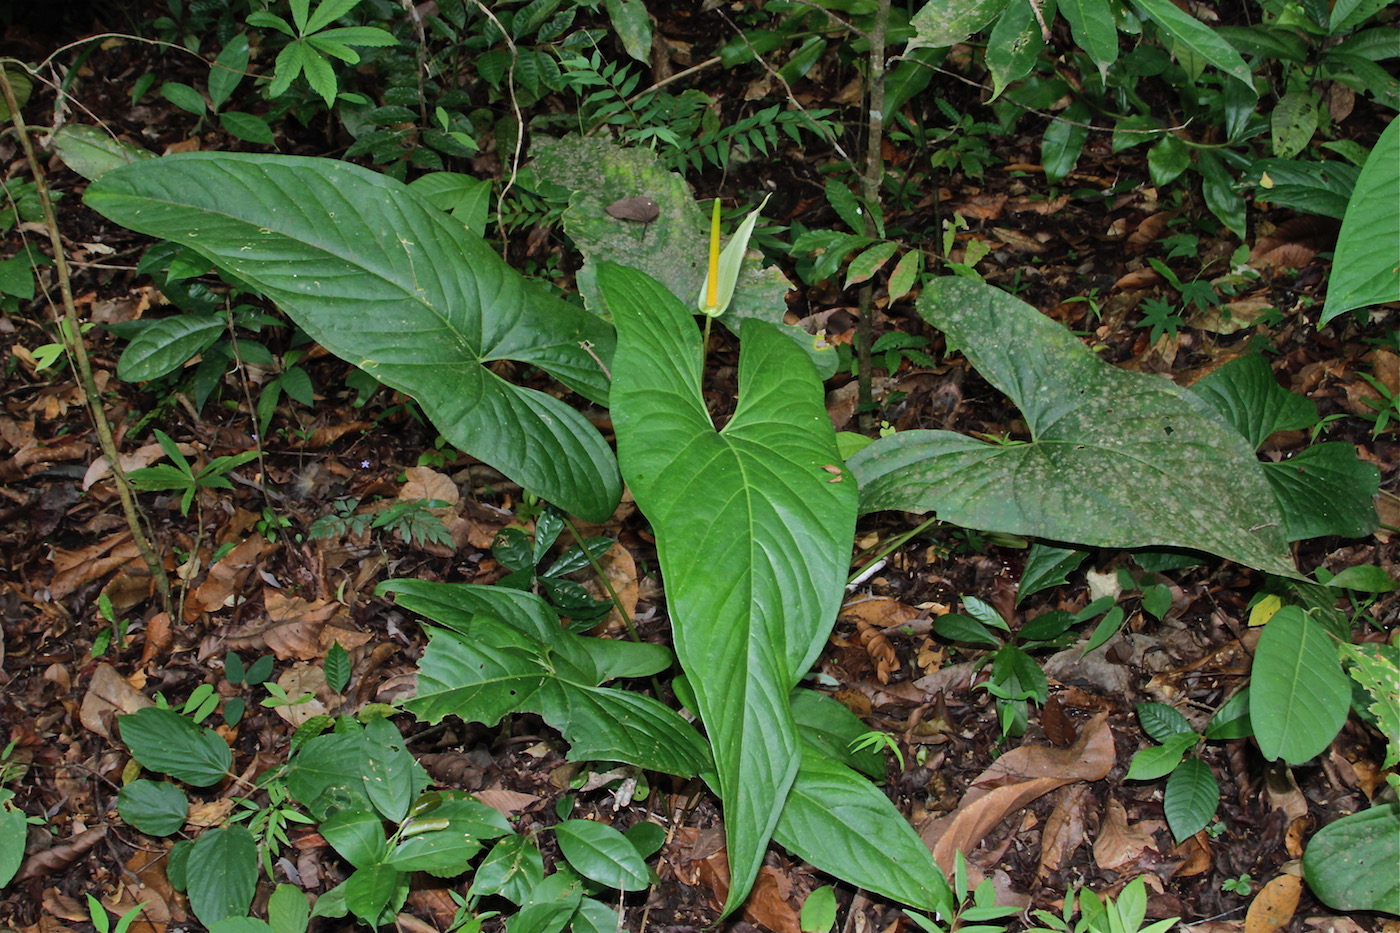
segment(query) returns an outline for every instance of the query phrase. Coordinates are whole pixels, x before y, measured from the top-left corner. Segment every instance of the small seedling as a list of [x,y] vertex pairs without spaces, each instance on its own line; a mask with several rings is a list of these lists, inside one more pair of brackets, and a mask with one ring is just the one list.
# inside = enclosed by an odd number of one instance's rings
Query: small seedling
[[1223,880],[1221,884],[1222,890],[1236,894],[1240,896],[1249,896],[1252,892],[1252,880],[1249,873],[1243,873],[1237,878]]

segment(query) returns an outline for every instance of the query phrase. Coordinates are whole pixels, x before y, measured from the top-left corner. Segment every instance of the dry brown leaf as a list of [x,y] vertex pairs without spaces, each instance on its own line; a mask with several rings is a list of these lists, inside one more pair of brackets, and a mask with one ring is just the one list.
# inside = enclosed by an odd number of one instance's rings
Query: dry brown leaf
[[[802,933],[797,913],[787,899],[791,891],[791,883],[771,866],[764,865],[760,870],[749,896],[741,909],[742,918],[776,933]],[[690,863],[695,881],[690,883],[709,888],[717,908],[727,899],[731,879],[726,850],[721,848],[703,857],[693,858]]]
[[1065,207],[1071,199],[1071,195],[1065,194],[1052,199],[1021,197],[1014,197],[1009,199],[1006,204],[1006,210],[1015,213],[1031,212],[1043,215],[1052,215],[1057,213]]
[[1302,879],[1295,875],[1283,874],[1271,880],[1252,900],[1246,916],[1244,931],[1248,933],[1273,933],[1291,922],[1299,902],[1302,886]]
[[49,584],[49,595],[56,600],[66,597],[80,587],[128,564],[133,564],[144,570],[145,566],[129,531],[121,531],[109,535],[97,543],[75,551],[54,549],[51,558],[56,573]]
[[1169,223],[1178,212],[1174,211],[1162,211],[1146,217],[1133,231],[1127,238],[1125,245],[1129,252],[1139,254],[1143,252],[1165,233]]
[[995,220],[1000,218],[1008,200],[1008,196],[1004,194],[997,195],[975,195],[953,206],[953,212],[971,220]]
[[1273,809],[1282,809],[1290,822],[1308,815],[1308,801],[1300,789],[1291,768],[1282,759],[1271,763],[1267,768],[1265,776],[1265,790],[1269,806]]
[[71,865],[90,851],[107,836],[108,825],[103,825],[79,833],[49,848],[36,853],[27,858],[13,880],[17,884],[38,877],[56,874]]
[[327,685],[323,666],[298,662],[278,677],[277,683],[292,700],[296,701],[309,694],[313,699],[272,707],[275,713],[295,728],[300,726],[312,717],[327,715],[332,693]]
[[1013,250],[1038,255],[1047,251],[1048,247],[1038,239],[1011,228],[1001,227],[994,227],[992,232],[1000,243]]
[[451,505],[457,504],[461,499],[460,491],[451,478],[428,467],[411,467],[405,471],[406,481],[399,491],[397,497],[399,501],[409,501],[425,499],[435,499],[444,501]]
[[99,664],[94,670],[80,708],[80,720],[85,728],[110,740],[114,738],[111,726],[115,715],[132,713],[154,704],[119,674],[110,664]]
[[1170,853],[1171,857],[1182,860],[1172,872],[1171,877],[1191,877],[1203,874],[1211,869],[1213,858],[1208,838],[1204,832],[1199,832],[1173,847]]
[[1149,266],[1141,269],[1130,271],[1119,278],[1114,284],[1113,288],[1117,290],[1137,290],[1147,288],[1161,283],[1163,279],[1157,271]]
[[1241,299],[1193,313],[1186,321],[1190,327],[1224,335],[1230,335],[1254,325],[1268,309],[1275,307],[1274,302],[1266,297]]
[[142,668],[148,665],[153,659],[165,657],[173,644],[173,632],[168,614],[162,611],[154,615],[147,623],[143,633],[142,652],[139,663]]
[[1143,821],[1131,826],[1128,822],[1125,807],[1116,799],[1110,797],[1093,850],[1096,864],[1102,869],[1116,871],[1129,868],[1136,863],[1144,850],[1157,850],[1153,832],[1164,827],[1159,821]]
[[1088,788],[1086,784],[1076,783],[1062,788],[1057,792],[1055,805],[1042,832],[1041,852],[1038,875],[1042,880],[1065,864],[1084,840],[1085,825],[1084,811]]
[[185,825],[195,828],[206,828],[219,825],[223,823],[233,808],[235,801],[231,798],[222,798],[191,805]]
[[210,567],[204,581],[194,591],[187,607],[186,619],[197,618],[200,613],[232,605],[238,596],[244,594],[244,584],[260,562],[279,546],[258,535],[253,535],[243,540],[221,559]]
[[541,802],[544,798],[536,795],[507,790],[498,786],[490,789],[479,791],[475,795],[480,802],[495,809],[508,818],[513,818],[532,806]]
[[1076,781],[1098,781],[1108,774],[1115,760],[1114,744],[1105,714],[1098,714],[1085,724],[1075,745],[1065,749],[1042,746],[1023,746],[1006,753],[980,775],[966,793],[954,812],[921,827],[920,835],[933,851],[935,859],[946,873],[953,872],[955,852],[971,853],[998,823],[1045,794]]
[[303,442],[303,448],[309,450],[319,450],[328,447],[347,434],[364,430],[371,427],[370,422],[358,421],[352,421],[340,424],[323,426],[316,429]]
[[904,625],[918,618],[921,614],[921,610],[889,597],[874,597],[861,595],[842,605],[838,618],[851,621],[864,622],[871,626],[882,628]]

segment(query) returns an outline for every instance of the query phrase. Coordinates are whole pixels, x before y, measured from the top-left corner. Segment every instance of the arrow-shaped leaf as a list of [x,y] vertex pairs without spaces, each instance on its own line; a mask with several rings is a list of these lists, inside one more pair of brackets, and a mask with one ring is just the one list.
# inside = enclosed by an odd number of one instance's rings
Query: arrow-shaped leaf
[[605,520],[619,499],[620,485],[611,451],[596,430],[575,409],[546,394],[514,385],[486,365],[510,359],[540,367],[594,401],[606,399],[608,383],[584,343],[606,359],[614,337],[605,323],[538,288],[511,269],[482,241],[391,178],[336,160],[253,154],[189,153],[114,168],[87,189],[86,204],[126,227],[184,245],[274,300],[318,343],[389,385],[413,396],[446,438],[545,498],[592,521]]
[[696,322],[679,300],[649,276],[614,264],[601,264],[597,279],[619,330],[612,404],[620,458],[630,489],[654,528],[679,659],[689,676],[714,753],[722,796],[732,882],[725,911],[733,910],[746,897],[797,771],[801,749],[789,705],[789,694],[822,647],[839,605],[854,527],[856,489],[839,468],[835,437],[814,368],[800,348],[765,321],[746,320],[742,328],[738,409],[723,430],[716,432],[701,394],[702,349]]
[[991,444],[946,431],[905,431],[881,439],[855,454],[848,463],[861,482],[862,510],[936,511],[943,520],[969,527],[1107,547],[1180,547],[1205,551],[1275,574],[1294,576],[1279,506],[1247,439],[1224,423],[1203,400],[1162,377],[1124,371],[1105,363],[1072,334],[1031,307],[990,285],[949,277],[927,290],[917,307],[921,315],[948,334],[982,376],[1008,396],[1023,413],[1032,441]]

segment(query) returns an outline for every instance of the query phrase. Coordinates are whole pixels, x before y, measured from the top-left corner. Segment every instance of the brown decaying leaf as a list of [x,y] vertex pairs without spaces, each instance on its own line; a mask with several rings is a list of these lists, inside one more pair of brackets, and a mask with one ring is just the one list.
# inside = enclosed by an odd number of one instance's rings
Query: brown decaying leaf
[[1179,211],[1163,211],[1151,215],[1142,220],[1127,238],[1125,245],[1128,251],[1135,254],[1141,254],[1165,233],[1169,223]]
[[1244,933],[1274,933],[1291,921],[1299,903],[1303,879],[1291,874],[1283,874],[1269,881],[1253,899],[1246,915]]
[[1109,798],[1105,808],[1105,812],[1093,850],[1095,862],[1101,869],[1129,873],[1140,857],[1144,850],[1157,850],[1153,833],[1166,827],[1159,821],[1143,821],[1132,825],[1128,823],[1126,810],[1116,798]]
[[55,573],[49,585],[50,597],[59,600],[71,594],[80,587],[130,563],[144,567],[138,550],[129,531],[121,531],[107,536],[97,543],[75,551],[53,549],[52,560]]
[[355,631],[347,609],[337,601],[322,599],[309,601],[269,587],[264,589],[265,618],[250,623],[229,634],[226,640],[227,647],[234,650],[271,650],[279,660],[310,660],[323,658],[332,644],[337,643],[349,650],[364,644],[372,637],[367,633]]
[[14,880],[16,884],[38,877],[58,873],[82,857],[106,837],[108,830],[106,824],[82,832],[52,847],[34,854],[25,860]]
[[1171,877],[1192,877],[1206,873],[1212,868],[1213,860],[1209,839],[1203,831],[1197,833],[1172,848],[1169,854],[1170,858],[1182,860],[1172,872]]
[[1084,840],[1085,827],[1084,812],[1088,788],[1087,784],[1077,783],[1063,787],[1057,792],[1055,804],[1042,832],[1041,850],[1038,877],[1043,879],[1066,863]]
[[1106,714],[1098,714],[1085,724],[1075,745],[1064,750],[1045,746],[1023,746],[1012,750],[995,762],[974,781],[955,811],[920,828],[920,835],[932,850],[936,861],[945,872],[952,873],[957,850],[969,855],[998,823],[1045,794],[1077,781],[1098,781],[1108,774],[1115,761],[1114,745]]
[[269,542],[259,534],[244,539],[219,561],[210,567],[204,581],[196,588],[187,602],[186,621],[190,621],[204,612],[232,605],[238,595],[244,593],[244,585],[248,577],[264,559],[268,557],[279,545]]
[[94,670],[80,708],[80,720],[85,728],[110,740],[114,738],[112,730],[113,717],[119,714],[133,713],[142,708],[153,705],[151,701],[119,674],[110,664],[99,664]]
[[142,649],[139,665],[144,667],[156,658],[163,658],[173,645],[173,632],[168,614],[162,611],[153,616],[147,623],[143,634]]
[[[792,894],[792,884],[788,878],[769,865],[763,865],[756,879],[751,893],[741,909],[742,918],[776,933],[801,933],[798,913],[789,900]],[[688,860],[681,856],[681,863],[675,865],[677,876],[687,884],[709,888],[716,908],[723,904],[728,894],[730,883],[730,872],[725,848],[710,851],[714,840],[703,833],[693,837]],[[678,831],[676,841],[682,837]]]
[[399,501],[409,501],[425,499],[442,500],[453,506],[460,501],[461,496],[458,488],[451,478],[428,467],[411,467],[405,471],[406,481],[399,491],[397,497]]

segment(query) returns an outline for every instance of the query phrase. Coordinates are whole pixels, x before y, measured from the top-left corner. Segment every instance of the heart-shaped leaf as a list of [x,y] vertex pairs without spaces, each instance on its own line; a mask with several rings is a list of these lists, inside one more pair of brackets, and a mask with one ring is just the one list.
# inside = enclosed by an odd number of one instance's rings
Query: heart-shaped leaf
[[598,402],[607,397],[607,382],[591,351],[606,360],[614,337],[605,323],[542,290],[511,269],[489,246],[396,181],[343,161],[285,156],[223,153],[189,153],[113,168],[87,189],[86,204],[126,227],[184,245],[277,302],[316,342],[392,387],[414,396],[445,438],[550,501],[594,522],[607,518],[621,495],[613,454],[596,430],[572,407],[544,393],[516,386],[486,365],[510,359],[543,369]]
[[598,282],[619,330],[612,404],[620,459],[629,487],[654,528],[678,656],[690,680],[714,753],[722,797],[732,881],[725,912],[740,904],[748,893],[798,768],[800,747],[788,695],[820,651],[840,605],[854,527],[856,489],[839,468],[835,436],[813,365],[796,345],[765,322],[746,319],[741,332],[738,408],[726,427],[716,432],[701,392],[702,348],[697,324],[682,302],[649,276],[611,263],[599,267]]
[[1017,299],[989,285],[950,276],[924,292],[917,310],[947,334],[979,372],[1022,410],[1032,441],[992,444],[944,431],[906,431],[882,438],[851,457],[849,465],[861,483],[861,510],[935,511],[943,520],[968,527],[1106,547],[1172,546],[1210,552],[1271,573],[1296,577],[1282,529],[1283,517],[1252,448],[1199,398],[1164,378],[1121,370],[1105,363],[1064,328]]

